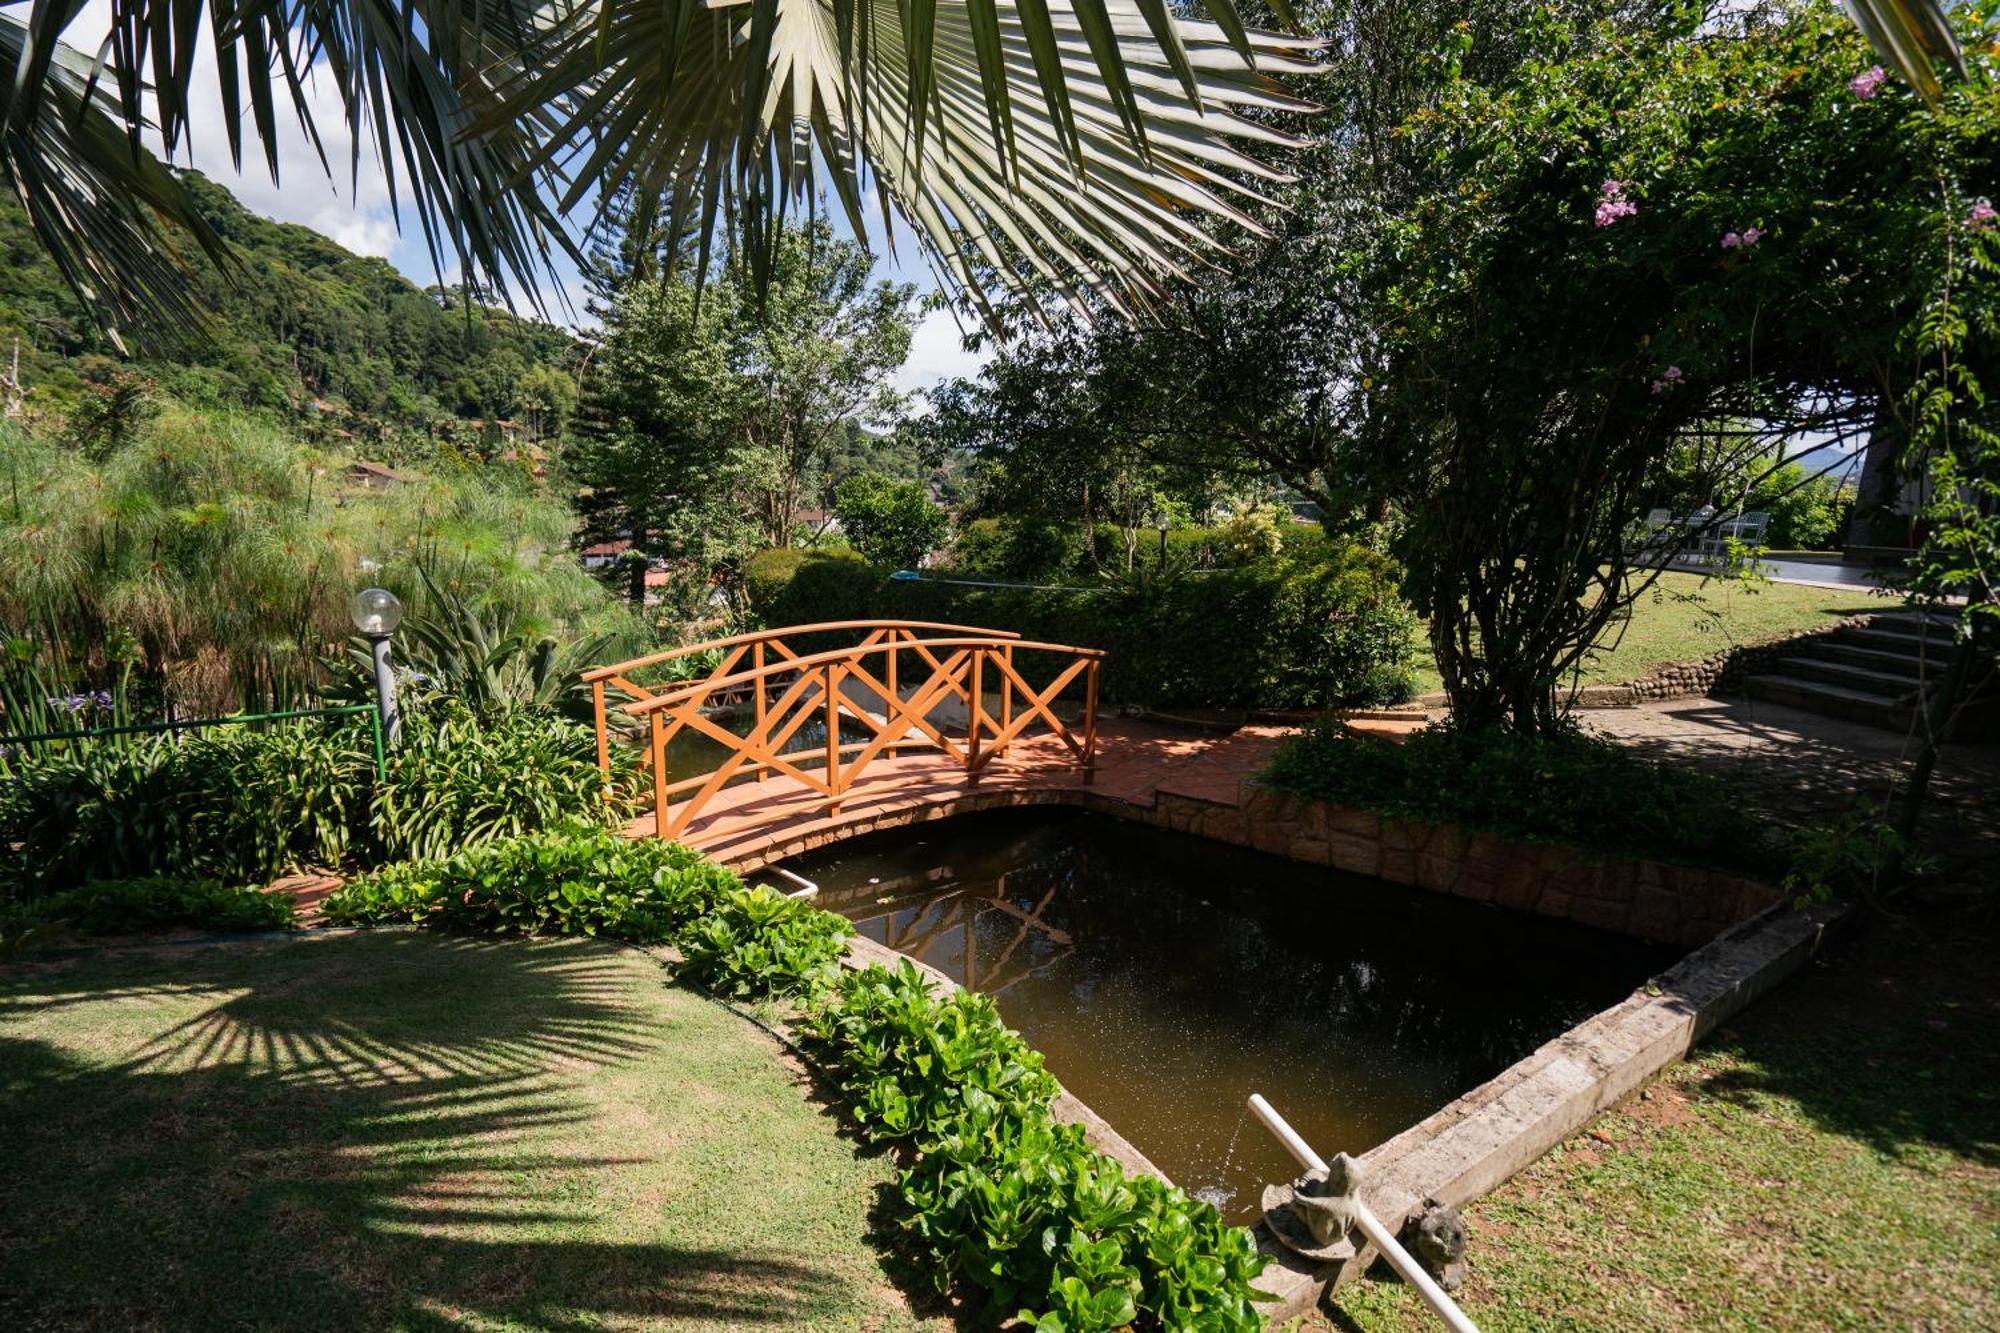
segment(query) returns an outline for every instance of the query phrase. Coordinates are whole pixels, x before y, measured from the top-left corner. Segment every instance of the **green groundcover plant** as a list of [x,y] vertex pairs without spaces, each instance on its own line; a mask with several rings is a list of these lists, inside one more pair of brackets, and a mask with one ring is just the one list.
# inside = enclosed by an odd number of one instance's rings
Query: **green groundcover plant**
[[1777,869],[1783,852],[1772,830],[1732,784],[1712,775],[1650,762],[1610,742],[1572,730],[1544,735],[1432,726],[1398,744],[1346,732],[1336,723],[1326,723],[1281,745],[1259,781],[1275,790],[1422,823],[1462,825],[1535,841],[1564,843],[1614,854],[1723,865],[1758,871]]
[[762,886],[728,893],[707,913],[682,934],[683,974],[713,993],[732,996],[805,995],[829,983],[853,931],[845,919],[819,910]]
[[133,879],[98,880],[30,902],[0,907],[0,941],[37,940],[56,934],[108,935],[182,929],[222,932],[257,932],[287,929],[295,923],[295,908],[290,896],[202,879],[164,875]]
[[425,924],[458,930],[603,936],[643,944],[669,943],[689,923],[715,907],[739,883],[735,875],[679,844],[624,838],[603,827],[574,826],[501,839],[441,858],[401,862],[343,885],[325,900],[322,911],[330,921],[350,925]]
[[681,977],[731,999],[795,999],[808,1049],[840,1089],[864,1138],[896,1147],[906,1164],[888,1200],[896,1223],[941,1288],[976,1292],[991,1323],[1014,1317],[1045,1333],[1161,1328],[1243,1330],[1260,1327],[1253,1284],[1264,1263],[1247,1231],[1224,1224],[1214,1208],[1155,1178],[1128,1178],[1118,1163],[1089,1148],[1079,1127],[1058,1122],[1052,1109],[1060,1090],[1038,1055],[1002,1023],[990,998],[962,991],[940,996],[913,964],[843,973],[837,966],[853,928],[842,918],[764,888],[744,889],[734,875],[675,843],[625,840],[599,827],[502,839],[441,860],[396,865],[342,887],[324,905],[330,920],[361,925],[415,922],[459,930],[588,934],[681,947]]

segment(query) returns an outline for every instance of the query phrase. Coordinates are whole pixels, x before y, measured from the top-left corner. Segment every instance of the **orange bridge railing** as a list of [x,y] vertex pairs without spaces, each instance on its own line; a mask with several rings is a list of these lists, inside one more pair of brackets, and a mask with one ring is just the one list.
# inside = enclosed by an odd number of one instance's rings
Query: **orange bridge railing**
[[[592,687],[599,764],[608,784],[612,768],[609,691],[617,690],[628,700],[615,707],[645,730],[644,763],[651,768],[655,827],[661,837],[678,837],[717,794],[739,777],[780,774],[828,798],[832,812],[870,763],[909,748],[939,750],[963,767],[971,780],[1037,726],[1060,740],[1090,782],[1095,770],[1097,697],[1103,654],[1100,650],[1029,641],[1007,631],[916,621],[846,621],[781,628],[682,647],[587,671],[582,676]],[[707,772],[675,778],[669,771],[669,745],[687,730],[704,736],[725,751],[721,764]],[[674,661],[719,652],[718,663],[698,678],[648,686],[632,677]],[[859,643],[803,653],[786,641],[859,633]],[[1081,681],[1082,717],[1074,722],[1056,711],[1058,697]],[[715,715],[725,704],[748,712],[749,730],[742,734],[723,725]],[[824,746],[786,749],[814,721],[825,726]],[[1045,667],[1053,659],[1045,684],[1034,685],[1019,654]]]

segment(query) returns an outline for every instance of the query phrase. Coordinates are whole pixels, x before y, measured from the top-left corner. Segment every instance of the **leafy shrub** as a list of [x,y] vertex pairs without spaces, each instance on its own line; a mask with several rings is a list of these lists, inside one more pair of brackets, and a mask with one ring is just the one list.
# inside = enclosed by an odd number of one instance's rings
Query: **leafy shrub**
[[853,929],[845,919],[761,886],[727,893],[714,909],[694,923],[682,937],[683,975],[712,992],[730,996],[807,994],[831,978]]
[[835,512],[843,534],[857,551],[870,560],[899,567],[914,567],[944,540],[950,528],[949,516],[931,499],[928,488],[919,481],[895,481],[877,472],[867,471],[851,475],[841,482],[835,492]]
[[520,709],[484,719],[449,701],[407,715],[401,744],[390,754],[386,779],[375,788],[372,804],[372,831],[386,859],[438,858],[464,847],[559,826],[608,822],[619,810],[605,802],[592,732],[578,723]]
[[0,845],[19,845],[4,874],[6,889],[29,896],[90,880],[131,878],[163,873],[200,875],[235,882],[267,879],[299,864],[336,862],[346,850],[363,811],[373,760],[361,727],[305,725],[210,733],[188,738],[167,735],[71,745],[28,759],[0,794]]
[[1272,789],[1424,823],[1465,825],[1535,841],[1557,842],[1624,855],[1768,869],[1779,863],[1771,832],[1733,787],[1716,776],[1646,761],[1610,741],[1573,732],[1531,737],[1508,730],[1463,731],[1437,725],[1417,732],[1401,744],[1346,733],[1336,725],[1325,725],[1283,744],[1259,780]]
[[0,912],[0,937],[12,938],[31,927],[40,927],[39,936],[58,928],[89,935],[137,933],[180,928],[225,932],[258,932],[286,929],[295,923],[295,908],[290,896],[248,887],[232,887],[214,881],[161,875],[137,879],[94,881]]
[[669,941],[690,921],[710,909],[739,882],[734,875],[681,845],[655,840],[630,840],[602,828],[570,828],[493,841],[442,859],[398,863],[342,886],[327,898],[321,908],[329,920],[354,926],[414,922],[458,930],[597,935],[649,944]]
[[1394,563],[1358,545],[1321,544],[1307,546],[1308,554],[1204,573],[1183,573],[1177,564],[1117,586],[1054,590],[970,587],[941,581],[892,581],[886,571],[850,557],[766,553],[753,559],[750,586],[754,607],[767,623],[777,625],[861,618],[894,618],[959,622],[1014,630],[1029,637],[1108,650],[1102,689],[1109,700],[1165,706],[1314,707],[1405,699],[1414,689],[1415,619],[1398,598]]
[[606,802],[589,729],[524,707],[482,718],[448,700],[406,710],[404,743],[389,755],[386,781],[378,782],[369,734],[361,723],[293,725],[87,742],[29,756],[0,787],[0,845],[19,847],[0,869],[0,892],[29,897],[91,880],[132,878],[164,873],[200,876],[236,883],[262,881],[303,865],[335,865],[350,857],[438,857],[465,846],[548,827],[606,822],[628,808],[622,794]]
[[1081,1127],[1057,1123],[1051,1110],[1059,1089],[1035,1052],[1001,1022],[990,998],[962,991],[938,998],[915,967],[904,961],[894,972],[876,966],[841,977],[807,1026],[812,1039],[834,1070],[865,1136],[906,1144],[912,1164],[898,1177],[901,1224],[934,1263],[940,1289],[959,1279],[985,1289],[989,1317],[1013,1315],[1043,1330],[1110,1330],[1134,1326],[1228,1330],[1260,1328],[1252,1284],[1265,1263],[1247,1232],[1224,1224],[1215,1209],[1154,1178],[1127,1179],[1118,1163],[1087,1147]]

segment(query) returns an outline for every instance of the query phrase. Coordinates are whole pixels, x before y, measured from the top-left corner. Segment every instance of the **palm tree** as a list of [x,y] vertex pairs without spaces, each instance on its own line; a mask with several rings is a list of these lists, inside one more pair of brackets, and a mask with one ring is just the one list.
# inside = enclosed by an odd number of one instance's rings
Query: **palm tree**
[[[441,270],[451,263],[508,296],[578,247],[563,219],[639,198],[662,211],[662,235],[695,235],[704,262],[720,220],[731,225],[754,265],[769,256],[787,213],[829,191],[859,235],[869,215],[904,214],[952,289],[994,321],[1006,307],[1049,297],[1130,312],[1154,301],[1170,279],[1219,248],[1213,218],[1254,230],[1259,182],[1275,179],[1255,150],[1287,142],[1262,113],[1306,109],[1273,76],[1311,71],[1311,42],[1246,28],[1232,0],[1203,0],[1212,23],[1176,17],[1177,0],[124,0],[104,33],[78,32],[84,0],[0,0],[0,168],[65,277],[109,328],[198,324],[176,259],[173,232],[227,263],[227,246],[207,228],[161,159],[189,147],[190,106],[211,65],[236,166],[252,139],[277,177],[280,118],[294,118],[317,145],[312,89],[335,93],[356,154],[377,153]],[[1869,38],[1921,93],[1937,95],[1934,61],[1958,56],[1937,0],[1845,0]]]

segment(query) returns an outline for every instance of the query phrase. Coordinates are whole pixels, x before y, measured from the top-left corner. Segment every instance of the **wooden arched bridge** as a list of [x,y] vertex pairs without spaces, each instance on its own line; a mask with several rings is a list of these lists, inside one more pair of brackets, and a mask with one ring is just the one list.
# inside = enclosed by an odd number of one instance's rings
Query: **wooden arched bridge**
[[[1062,765],[1083,785],[1092,782],[1097,764],[1097,702],[1103,654],[1100,650],[1026,640],[1007,631],[935,622],[868,620],[790,626],[685,646],[590,670],[600,767],[609,781],[617,751],[614,729],[640,741],[638,762],[651,768],[652,813],[635,831],[709,844],[718,804],[738,813],[761,800],[770,816],[796,817],[804,802],[822,816],[838,816],[850,795],[872,792],[871,780],[909,752],[929,752],[923,771],[934,776],[940,761],[974,784],[994,765],[1023,750],[1037,766]],[[705,750],[700,772],[677,772],[676,751]],[[733,788],[776,776],[780,790],[746,798]]]

